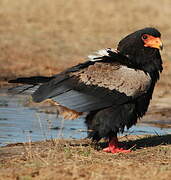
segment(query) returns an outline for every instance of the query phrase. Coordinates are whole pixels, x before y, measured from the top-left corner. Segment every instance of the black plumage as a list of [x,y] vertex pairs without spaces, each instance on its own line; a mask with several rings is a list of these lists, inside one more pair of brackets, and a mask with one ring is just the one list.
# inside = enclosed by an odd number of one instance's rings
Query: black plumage
[[118,132],[123,132],[125,127],[129,128],[137,122],[137,119],[142,117],[147,111],[152,96],[156,81],[159,79],[159,75],[162,70],[162,61],[159,50],[162,46],[160,39],[161,33],[154,28],[146,28],[137,31],[127,36],[119,42],[117,49],[115,50],[109,48],[104,50],[98,51],[95,56],[90,56],[88,61],[77,65],[59,74],[49,77],[41,77],[19,78],[8,82],[15,83],[30,84],[28,85],[20,86],[20,92],[28,91],[32,89],[36,91],[32,94],[33,101],[38,102],[51,98],[63,106],[78,112],[88,112],[85,122],[89,130],[89,137],[97,141],[103,138],[109,138],[109,148],[104,150],[107,152],[119,152],[123,150],[118,148],[116,138]]

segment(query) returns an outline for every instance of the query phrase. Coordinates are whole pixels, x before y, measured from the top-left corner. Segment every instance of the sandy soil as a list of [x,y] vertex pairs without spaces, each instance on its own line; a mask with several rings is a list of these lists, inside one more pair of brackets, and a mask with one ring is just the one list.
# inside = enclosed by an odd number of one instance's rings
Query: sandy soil
[[144,137],[138,136],[121,138],[120,140],[124,142],[127,148],[132,148],[132,152],[128,154],[110,154],[102,152],[101,148],[105,146],[105,143],[102,143],[94,149],[88,140],[54,140],[47,142],[31,143],[21,144],[0,148],[0,179],[5,180],[11,179],[24,180],[36,179],[45,180],[51,180],[62,179],[66,180],[73,179],[71,180],[83,179],[87,180],[91,179],[96,180],[111,179],[120,179],[126,180],[130,179],[135,180],[140,179],[147,180],[151,179],[152,180],[169,180],[171,173],[171,134],[166,136],[148,136]]
[[[86,56],[99,49],[109,47],[116,47],[119,40],[129,33],[138,29],[149,26],[157,27],[161,31],[164,47],[162,54],[164,61],[164,71],[155,91],[151,108],[145,120],[157,119],[161,120],[170,119],[171,95],[170,91],[171,85],[171,38],[171,25],[170,21],[171,13],[171,0],[138,0],[140,1],[132,0],[107,0],[88,0],[84,1],[78,0],[35,0],[17,0],[13,1],[5,0],[0,0],[0,7],[0,87],[9,86],[7,80],[22,76],[44,75],[49,76],[77,63],[84,61]],[[85,140],[76,141],[72,140],[67,141],[63,140],[56,141],[21,144],[0,148],[0,179],[5,180],[11,179],[20,180],[40,179],[44,180],[69,179],[120,179],[118,180],[140,179],[147,180],[151,179],[166,180],[171,178],[171,135],[166,136],[146,137],[131,137],[120,139],[125,141],[128,148],[134,147],[134,151],[129,154],[119,154],[113,155],[96,150]],[[159,114],[157,110],[162,110],[163,114]],[[101,149],[103,143],[96,149]]]

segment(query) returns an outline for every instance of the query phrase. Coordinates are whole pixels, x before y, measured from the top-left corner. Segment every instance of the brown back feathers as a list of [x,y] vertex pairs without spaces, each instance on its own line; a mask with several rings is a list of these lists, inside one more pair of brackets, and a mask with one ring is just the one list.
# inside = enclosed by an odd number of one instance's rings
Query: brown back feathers
[[124,93],[128,96],[138,96],[147,91],[150,85],[151,81],[151,79],[149,75],[144,73],[143,71],[139,70],[132,69],[125,66],[114,63],[105,63],[97,62],[93,65],[91,65],[85,69],[72,73],[72,75],[74,75],[78,78],[80,82],[84,83],[87,85],[95,85],[99,87],[102,87],[107,88],[110,90],[116,90],[122,93]]

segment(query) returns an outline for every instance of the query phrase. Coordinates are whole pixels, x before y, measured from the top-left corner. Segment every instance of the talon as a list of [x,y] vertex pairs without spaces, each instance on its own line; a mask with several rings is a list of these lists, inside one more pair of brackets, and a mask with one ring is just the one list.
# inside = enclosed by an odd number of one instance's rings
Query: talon
[[119,148],[118,145],[118,140],[116,137],[112,139],[109,141],[109,147],[104,148],[103,150],[104,152],[108,152],[109,153],[110,152],[114,154],[115,153],[128,153],[132,151],[128,149],[129,150],[127,150],[123,148]]
[[103,151],[106,152],[110,152],[110,148],[108,147],[106,148],[104,148]]

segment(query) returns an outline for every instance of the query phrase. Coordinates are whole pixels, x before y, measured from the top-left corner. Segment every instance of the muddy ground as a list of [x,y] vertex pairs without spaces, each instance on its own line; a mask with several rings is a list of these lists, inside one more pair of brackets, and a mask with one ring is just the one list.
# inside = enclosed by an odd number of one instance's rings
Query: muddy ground
[[[170,91],[171,85],[171,25],[170,21],[171,13],[171,0],[161,0],[142,0],[138,1],[134,0],[107,0],[88,0],[84,1],[78,0],[72,0],[68,1],[64,0],[17,0],[13,1],[5,0],[0,0],[0,87],[10,86],[7,81],[16,77],[24,76],[43,75],[49,76],[75,64],[84,61],[86,56],[99,49],[109,47],[116,47],[119,40],[129,33],[138,29],[149,26],[153,26],[161,30],[164,49],[161,54],[164,60],[164,69],[160,81],[156,87],[148,115],[143,120],[150,122],[158,121],[167,121],[168,127],[170,122],[171,95]],[[132,148],[133,152],[126,154],[108,154],[101,151],[104,143],[95,148],[86,140],[52,140],[48,142],[40,142],[34,143],[18,144],[0,148],[0,179],[4,180],[13,179],[19,180],[42,179],[42,180],[49,179],[75,179],[113,179],[126,180],[143,179],[147,180],[151,179],[166,180],[171,178],[171,135],[161,136],[156,135],[155,137],[144,137],[140,136],[124,137],[119,140],[125,141],[127,148]]]

